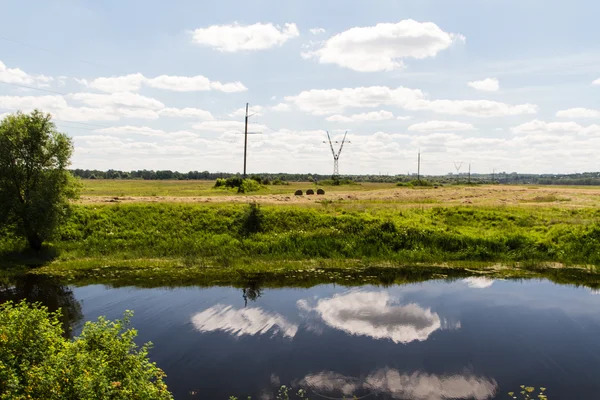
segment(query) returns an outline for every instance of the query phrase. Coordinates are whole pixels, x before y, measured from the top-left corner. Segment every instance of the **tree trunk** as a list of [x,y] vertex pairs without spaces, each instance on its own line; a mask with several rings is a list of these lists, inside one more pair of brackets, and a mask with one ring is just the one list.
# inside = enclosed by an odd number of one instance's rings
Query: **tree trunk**
[[27,234],[27,239],[29,243],[31,249],[38,251],[41,250],[43,241],[42,240],[38,234],[34,232]]

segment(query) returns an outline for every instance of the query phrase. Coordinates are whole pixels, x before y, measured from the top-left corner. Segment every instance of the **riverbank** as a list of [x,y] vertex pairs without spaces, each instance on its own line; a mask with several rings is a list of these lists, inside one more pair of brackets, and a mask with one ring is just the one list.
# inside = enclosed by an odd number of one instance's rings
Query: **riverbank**
[[[496,277],[543,277],[547,275],[595,286],[600,258],[600,212],[590,208],[571,209],[556,207],[450,207],[398,208],[391,202],[374,204],[325,202],[314,207],[232,204],[182,204],[170,203],[144,204],[76,205],[67,223],[60,228],[54,241],[40,255],[17,251],[24,244],[4,236],[0,243],[3,265],[14,270],[22,270],[35,265],[29,272],[57,277],[74,282],[151,285],[212,284],[242,284],[253,276],[262,275],[270,280],[289,280],[307,284],[330,282],[386,283],[390,276],[381,280],[380,275],[393,274],[392,283],[403,277],[397,270],[408,270],[430,276],[490,275]],[[370,274],[373,268],[387,272]]]

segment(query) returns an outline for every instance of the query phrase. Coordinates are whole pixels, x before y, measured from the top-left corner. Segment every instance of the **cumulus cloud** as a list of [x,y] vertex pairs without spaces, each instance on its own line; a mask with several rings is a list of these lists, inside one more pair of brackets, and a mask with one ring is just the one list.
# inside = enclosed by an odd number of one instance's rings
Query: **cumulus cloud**
[[164,104],[153,98],[146,97],[139,94],[128,92],[118,92],[114,93],[108,94],[84,93],[73,93],[68,96],[73,99],[95,107],[111,107],[116,106],[132,108],[143,108],[153,110],[159,110],[165,108]]
[[474,129],[473,125],[456,121],[430,121],[426,122],[414,124],[408,127],[408,130],[419,132],[433,132],[456,131],[461,131],[472,130]]
[[291,107],[287,104],[285,103],[280,103],[276,105],[269,108],[274,111],[281,112],[290,111]]
[[280,334],[285,337],[292,338],[296,335],[299,326],[288,321],[282,316],[276,313],[270,313],[258,308],[251,308],[237,309],[231,306],[220,305],[216,305],[192,316],[191,321],[195,329],[201,332],[207,332],[222,331],[238,337],[245,335],[255,336],[269,333],[273,335]]
[[474,288],[481,289],[491,287],[495,281],[496,280],[484,277],[471,277],[463,279],[463,282],[467,284],[470,288]]
[[468,86],[480,91],[487,91],[489,92],[498,91],[500,87],[499,80],[496,78],[487,78],[483,80],[468,82]]
[[214,118],[212,114],[208,111],[196,108],[164,108],[158,112],[160,116],[170,117],[189,118],[196,118],[204,120],[213,120]]
[[577,123],[571,121],[567,122],[547,122],[539,120],[535,120],[522,124],[513,128],[512,131],[517,134],[529,135],[532,134],[547,134],[562,135],[566,134],[587,136],[596,135],[600,135],[600,125],[583,126]]
[[324,115],[343,112],[346,108],[363,108],[367,107],[372,108],[384,105],[394,105],[402,107],[418,99],[422,99],[425,96],[421,90],[401,87],[394,89],[383,86],[373,86],[369,87],[348,88],[340,89],[315,89],[302,92],[295,96],[289,96],[285,98],[286,101],[293,104],[301,110],[316,115]]
[[358,122],[375,121],[379,121],[393,119],[394,117],[393,113],[388,111],[380,110],[382,111],[377,111],[358,114],[350,115],[352,116],[335,115],[327,117],[326,120],[332,122]]
[[423,23],[412,20],[404,20],[397,23],[382,23],[368,27],[355,27],[334,36],[327,40],[320,49],[310,52],[304,53],[304,58],[316,58],[320,63],[329,64],[334,64],[360,72],[372,72],[393,70],[404,66],[403,59],[408,58],[422,59],[435,56],[441,51],[446,49],[458,41],[464,41],[464,36],[445,32],[435,24],[430,22]]
[[600,78],[592,82],[593,85],[600,85]]
[[342,395],[349,398],[356,396],[364,397],[374,394],[396,399],[431,400],[456,399],[469,399],[484,400],[493,398],[497,390],[497,384],[495,380],[466,373],[443,376],[421,372],[404,373],[395,369],[383,368],[372,372],[364,378],[356,378],[329,371],[324,371],[314,374],[307,375],[299,382],[301,386],[310,388],[313,392],[325,395]]
[[[221,132],[240,133],[244,132],[245,127],[245,123],[241,121],[214,120],[212,121],[206,121],[193,125],[193,129],[202,131],[217,132]],[[253,124],[248,128],[253,132],[259,131],[263,131],[268,128],[263,125],[257,124]]]
[[479,117],[493,117],[528,114],[535,114],[538,110],[538,105],[530,104],[513,105],[489,100],[417,100],[407,104],[406,108],[412,110],[428,110],[443,114],[460,115]]
[[192,41],[197,44],[214,48],[220,51],[225,52],[254,51],[263,50],[282,45],[289,40],[299,36],[299,31],[295,23],[287,23],[282,27],[268,23],[258,23],[251,25],[242,25],[235,23],[230,25],[214,25],[207,28],[201,28],[197,29],[192,32]]
[[319,35],[324,33],[327,31],[323,28],[313,28],[309,30],[311,34],[315,35]]
[[424,341],[435,331],[442,328],[442,322],[437,313],[433,313],[430,309],[425,309],[415,304],[402,305],[395,304],[387,292],[360,292],[356,291],[319,300],[313,309],[305,302],[299,301],[298,306],[303,310],[316,312],[326,325],[346,332],[352,335],[363,336],[368,336],[375,339],[389,339],[396,343],[408,343],[414,341]]
[[202,75],[190,76],[179,76],[163,75],[153,78],[147,78],[142,73],[137,73],[123,76],[109,77],[100,77],[89,81],[85,79],[76,79],[77,82],[85,86],[109,93],[118,92],[134,92],[140,90],[142,86],[146,86],[159,89],[181,92],[204,91],[214,90],[229,93],[242,92],[248,89],[240,82],[223,83],[216,81],[212,81],[208,78]]
[[556,116],[563,118],[600,118],[600,110],[596,110],[583,108],[570,108],[572,109],[561,110],[557,112]]
[[27,85],[34,85],[40,87],[47,87],[54,78],[43,75],[36,75],[30,74],[18,68],[9,68],[0,60],[0,81],[16,84]]
[[155,129],[149,127],[141,126],[132,126],[128,125],[124,126],[109,127],[95,130],[95,132],[107,134],[132,135],[130,134],[136,135],[162,137],[166,136],[166,133],[164,131]]
[[[251,115],[260,116],[264,115],[262,113],[264,109],[262,106],[258,105],[254,106],[250,106],[248,110],[248,114]],[[229,117],[236,118],[244,118],[246,114],[246,110],[245,107],[243,107],[238,109],[232,113],[229,114]]]

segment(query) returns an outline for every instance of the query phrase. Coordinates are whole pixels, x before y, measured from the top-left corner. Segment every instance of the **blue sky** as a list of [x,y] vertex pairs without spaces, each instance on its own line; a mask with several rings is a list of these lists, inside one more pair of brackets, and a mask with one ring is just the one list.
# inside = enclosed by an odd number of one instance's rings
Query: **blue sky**
[[347,129],[351,140],[340,159],[341,173],[415,173],[417,151],[423,151],[423,173],[440,174],[453,171],[454,160],[472,164],[473,172],[508,171],[543,173],[600,171],[596,155],[600,142],[600,30],[597,23],[600,4],[590,1],[493,0],[267,1],[98,1],[4,1],[0,42],[0,114],[37,107],[53,114],[60,129],[75,138],[74,168],[203,170],[237,172],[242,168],[241,109],[247,101],[254,107],[251,130],[263,132],[250,138],[249,172],[332,172],[331,154],[324,141],[326,129],[339,139]]

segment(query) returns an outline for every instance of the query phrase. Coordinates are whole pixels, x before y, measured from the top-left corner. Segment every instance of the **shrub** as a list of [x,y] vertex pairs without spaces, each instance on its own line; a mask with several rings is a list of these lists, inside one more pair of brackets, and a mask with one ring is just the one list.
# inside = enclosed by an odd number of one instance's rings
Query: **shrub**
[[144,399],[173,399],[163,380],[164,372],[148,359],[149,344],[138,348],[134,342],[137,332],[129,327],[130,312],[126,313],[124,319],[112,322],[100,317],[97,322],[86,323],[80,336],[71,341],[62,337],[63,332],[60,326],[60,313],[49,313],[47,308],[38,304],[30,305],[23,301],[16,305],[10,302],[0,305],[0,399],[28,399],[68,400],[89,399]]
[[238,189],[238,193],[247,193],[252,192],[259,191],[262,187],[260,183],[252,179],[247,179],[243,180]]

